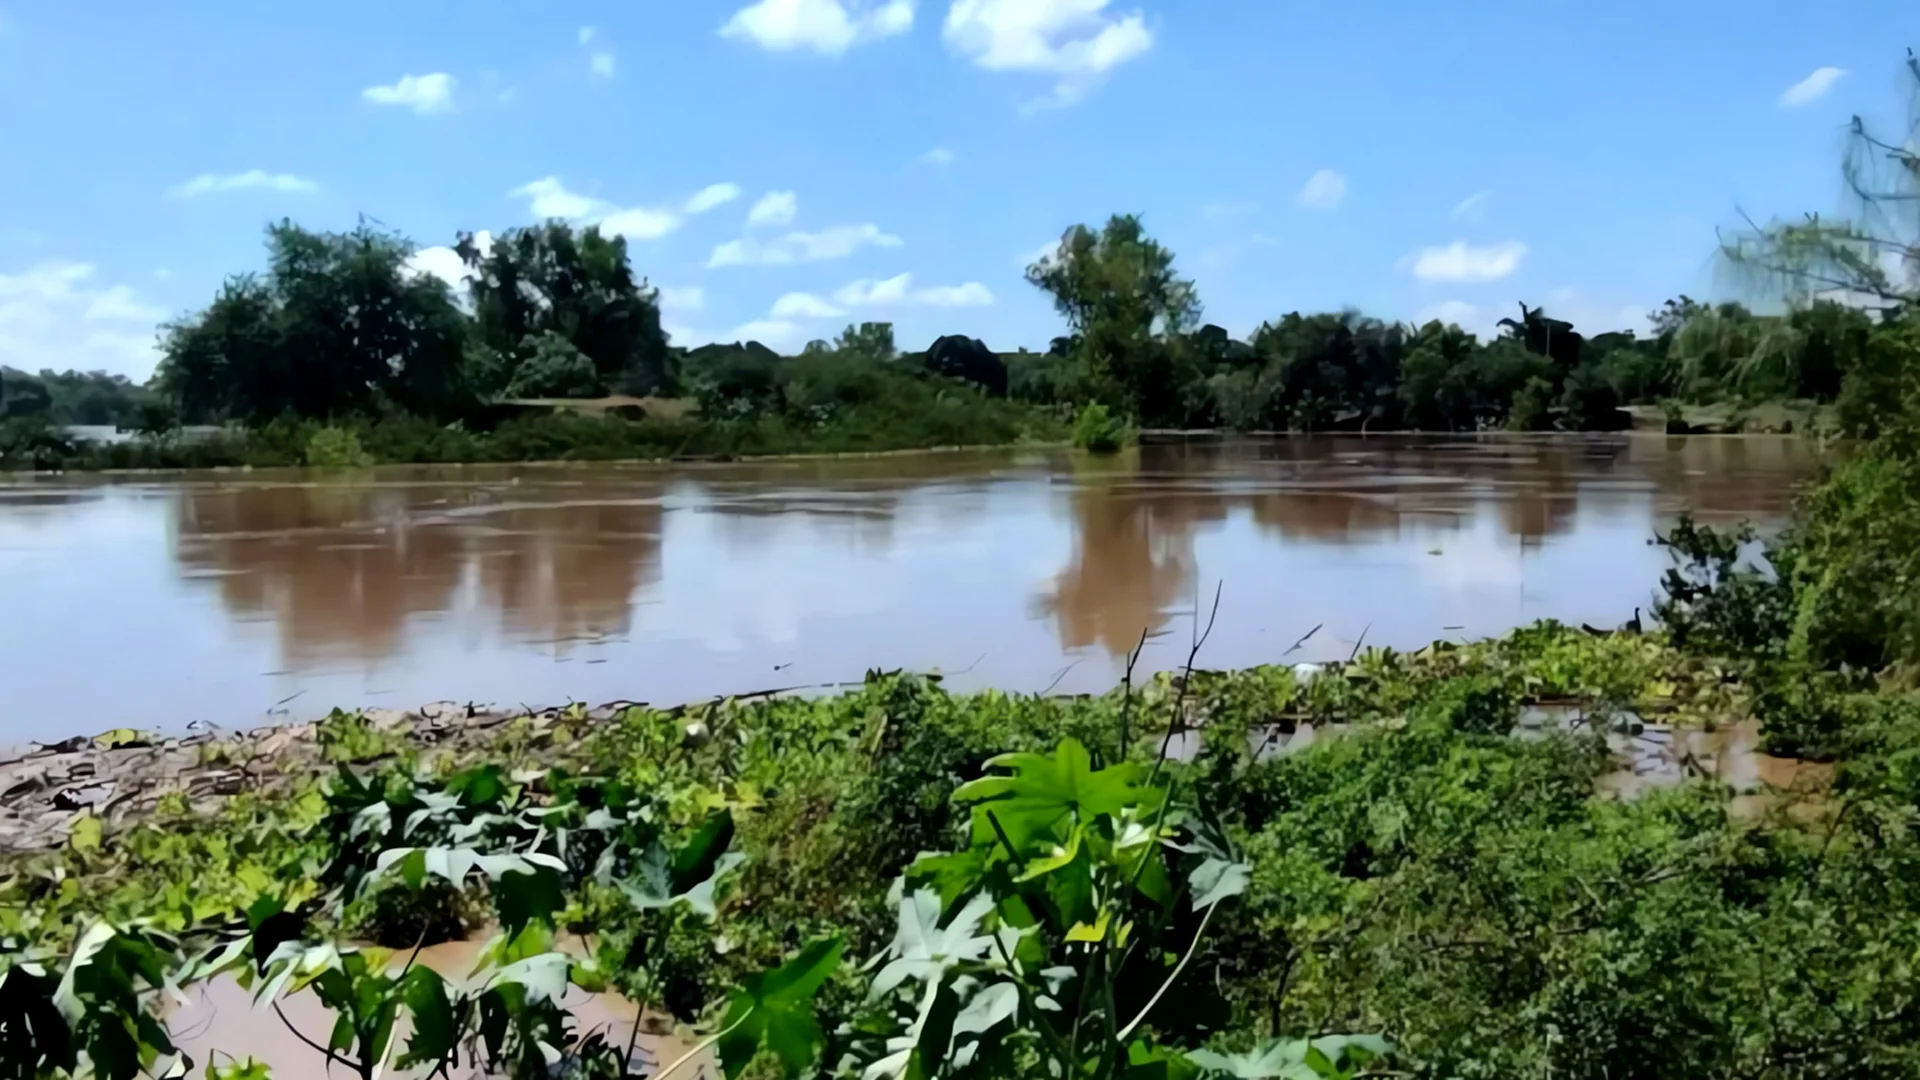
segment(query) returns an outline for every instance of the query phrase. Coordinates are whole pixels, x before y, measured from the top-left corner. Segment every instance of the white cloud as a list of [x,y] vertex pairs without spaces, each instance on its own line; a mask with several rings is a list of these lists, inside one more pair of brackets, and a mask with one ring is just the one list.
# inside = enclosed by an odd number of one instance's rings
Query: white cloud
[[737,11],[719,31],[723,37],[748,40],[771,51],[809,50],[821,55],[838,56],[854,45],[901,34],[912,28],[915,0],[761,0]]
[[597,29],[592,26],[582,26],[577,33],[577,40],[579,44],[584,45],[593,41],[597,33]]
[[911,282],[911,274],[904,273],[891,278],[879,281],[863,279],[852,282],[836,291],[834,295],[837,301],[848,306],[874,306],[902,303],[907,297]]
[[658,290],[658,302],[663,309],[684,310],[701,310],[704,306],[704,292],[701,287],[693,286],[679,288],[662,286]]
[[608,201],[568,190],[557,176],[549,176],[521,186],[507,193],[512,197],[528,199],[530,212],[538,219],[560,218],[584,225],[598,225],[604,233],[624,236],[636,240],[658,239],[674,231],[682,224],[680,215],[672,209],[656,207],[622,208]]
[[789,191],[767,193],[754,203],[749,212],[746,223],[748,227],[767,225],[776,226],[790,224],[797,213],[797,193]]
[[697,215],[737,199],[742,195],[742,189],[735,183],[717,183],[704,188],[689,199],[682,209],[688,214]]
[[993,294],[986,286],[978,282],[967,282],[960,285],[948,286],[931,286],[917,291],[914,296],[918,302],[929,306],[944,307],[976,307],[991,306],[995,301]]
[[103,370],[143,380],[150,375],[158,358],[155,342],[156,325],[168,315],[167,310],[146,301],[128,285],[100,285],[94,265],[54,259],[39,263],[16,275],[0,274],[0,365],[26,370],[56,369]]
[[969,282],[959,285],[935,286],[914,290],[910,273],[903,273],[887,280],[861,279],[842,287],[833,294],[834,302],[847,307],[915,305],[938,307],[978,307],[991,305],[996,301],[990,290],[980,282]]
[[418,250],[407,262],[407,267],[414,272],[438,278],[456,290],[463,289],[468,275],[465,264],[456,251],[450,246],[434,246]]
[[588,217],[607,205],[602,201],[567,190],[558,177],[550,176],[526,184],[509,192],[509,197],[524,197],[530,199],[530,209],[534,216],[542,219],[553,218],[575,219]]
[[1491,196],[1491,191],[1483,190],[1470,195],[1456,204],[1451,211],[1451,216],[1456,219],[1477,220],[1487,201]]
[[955,153],[949,148],[942,146],[936,146],[929,150],[918,159],[919,163],[942,167],[952,164],[956,157]]
[[812,294],[803,292],[793,292],[782,295],[774,302],[769,313],[773,320],[835,318],[846,315],[845,311]]
[[749,237],[723,243],[715,248],[706,265],[711,268],[739,265],[782,265],[803,262],[824,261],[847,257],[863,247],[899,247],[903,242],[899,237],[882,231],[877,225],[868,223],[832,226],[817,232],[791,232],[776,240],[764,242]]
[[1824,96],[1846,72],[1840,68],[1828,66],[1816,69],[1804,79],[1789,87],[1779,98],[1779,106],[1790,108],[1806,105]]
[[407,107],[422,115],[450,111],[453,107],[453,94],[458,81],[449,74],[443,72],[417,76],[411,74],[403,75],[396,84],[368,87],[361,93],[364,99],[376,105]]
[[1497,320],[1499,316],[1472,303],[1459,300],[1449,300],[1425,306],[1417,312],[1413,321],[1418,326],[1436,320],[1446,324],[1457,325],[1482,338],[1492,337],[1497,331]]
[[1054,240],[1038,248],[1017,257],[1017,265],[1024,272],[1027,267],[1042,260],[1058,256],[1061,250],[1062,240]]
[[[407,268],[415,273],[431,275],[445,282],[458,294],[464,294],[471,275],[457,251],[452,246],[423,247],[407,260]],[[492,233],[482,230],[474,234],[474,244],[483,258],[492,248]]]
[[1320,169],[1311,175],[1296,197],[1297,205],[1311,209],[1333,209],[1338,207],[1344,199],[1347,187],[1346,177],[1333,169]]
[[1412,271],[1416,277],[1433,281],[1490,281],[1506,277],[1518,269],[1528,250],[1527,244],[1517,241],[1508,241],[1486,246],[1473,246],[1464,241],[1457,241],[1448,246],[1422,249],[1410,258]]
[[616,73],[616,60],[614,54],[609,51],[600,51],[592,54],[589,64],[590,73],[597,78],[613,78]]
[[799,344],[805,333],[805,328],[794,322],[784,320],[771,319],[752,321],[734,328],[727,339],[735,342],[756,341],[776,349]]
[[623,236],[633,240],[652,240],[668,235],[677,229],[681,223],[680,217],[669,209],[636,207],[614,211],[595,221],[603,233]]
[[1082,98],[1104,73],[1149,51],[1154,40],[1140,11],[1116,17],[1104,13],[1110,0],[954,0],[944,23],[943,35],[951,48],[986,70],[1042,72],[1059,76],[1052,93],[1034,106],[1064,106]]
[[315,181],[286,173],[272,174],[256,169],[241,173],[224,175],[209,173],[202,174],[172,189],[170,195],[175,198],[191,198],[218,192],[257,189],[294,193],[310,193],[318,190],[319,186]]

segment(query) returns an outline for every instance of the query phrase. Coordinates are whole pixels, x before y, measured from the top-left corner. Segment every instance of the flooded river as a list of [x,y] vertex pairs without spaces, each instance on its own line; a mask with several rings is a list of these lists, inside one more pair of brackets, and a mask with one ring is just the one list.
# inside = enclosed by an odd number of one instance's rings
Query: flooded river
[[1712,521],[1777,525],[1818,462],[1809,443],[1774,437],[1471,438],[1376,436],[1154,442],[1110,459],[1032,450],[690,466],[392,467],[342,479],[271,473],[0,479],[0,745],[126,726],[180,730],[196,720],[234,728],[356,705],[410,707],[436,700],[539,704],[624,699],[669,703],[725,693],[857,679],[869,668],[940,669],[957,688],[1104,690],[1143,631],[1154,632],[1141,666],[1171,668],[1184,661],[1196,594],[1205,608],[1223,582],[1217,625],[1200,663],[1221,668],[1277,660],[1318,625],[1289,661],[1344,657],[1358,641],[1413,647],[1438,637],[1482,637],[1543,617],[1613,626],[1649,605],[1666,558],[1648,539],[1682,509]]

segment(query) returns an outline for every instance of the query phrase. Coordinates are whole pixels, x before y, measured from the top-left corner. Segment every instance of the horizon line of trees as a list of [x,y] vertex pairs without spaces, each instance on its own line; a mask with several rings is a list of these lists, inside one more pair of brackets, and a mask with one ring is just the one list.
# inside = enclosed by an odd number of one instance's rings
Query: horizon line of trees
[[899,377],[962,381],[983,394],[1066,415],[1094,403],[1138,426],[1259,430],[1612,429],[1628,425],[1623,405],[1795,399],[1854,407],[1874,388],[1876,327],[1906,310],[1887,281],[1875,278],[1872,307],[1821,299],[1793,301],[1781,315],[1758,315],[1740,303],[1704,304],[1682,295],[1650,314],[1651,335],[1615,331],[1591,335],[1526,303],[1487,341],[1454,324],[1389,322],[1356,312],[1289,313],[1237,341],[1224,327],[1203,323],[1199,290],[1133,214],[1067,230],[1055,251],[1027,268],[1026,280],[1049,295],[1068,328],[1043,351],[994,352],[976,337],[945,335],[917,354],[898,349],[890,322],[860,323],[787,357],[757,341],[674,347],[661,323],[658,291],[634,272],[624,239],[557,221],[503,232],[485,249],[467,233],[454,246],[467,272],[464,292],[410,265],[416,247],[400,235],[361,224],[347,233],[312,232],[284,219],[266,229],[267,269],[229,278],[206,309],[161,327],[159,367],[144,387],[118,375],[0,370],[0,416],[159,430],[184,422],[262,424],[285,416],[320,420],[396,412],[445,421],[479,417],[500,400],[662,395],[693,398],[706,419],[775,415],[822,422],[841,407],[885,399]]

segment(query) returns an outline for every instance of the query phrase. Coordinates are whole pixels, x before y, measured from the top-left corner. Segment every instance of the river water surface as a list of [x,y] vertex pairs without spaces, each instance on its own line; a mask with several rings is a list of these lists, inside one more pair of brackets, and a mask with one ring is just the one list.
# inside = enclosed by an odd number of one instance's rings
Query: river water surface
[[940,669],[957,688],[1103,690],[1117,681],[1125,653],[1148,631],[1143,669],[1176,667],[1185,660],[1197,594],[1203,611],[1222,582],[1218,622],[1199,662],[1214,667],[1346,657],[1358,641],[1412,648],[1436,638],[1480,638],[1544,617],[1614,626],[1648,605],[1667,559],[1648,539],[1683,509],[1707,520],[1776,526],[1817,463],[1813,446],[1789,437],[1335,437],[1154,442],[1109,459],[1027,450],[690,466],[622,465],[388,468],[343,478],[266,473],[12,479],[0,488],[0,746],[124,726],[179,730],[195,720],[234,728],[354,706],[412,707],[433,700],[542,704],[629,699],[668,704],[719,694],[857,679],[869,668]]

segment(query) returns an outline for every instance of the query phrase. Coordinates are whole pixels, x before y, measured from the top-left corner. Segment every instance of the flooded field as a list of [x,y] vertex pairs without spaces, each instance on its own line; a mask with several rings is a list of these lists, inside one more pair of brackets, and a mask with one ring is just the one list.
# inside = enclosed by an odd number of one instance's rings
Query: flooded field
[[395,467],[335,479],[295,473],[0,480],[0,674],[9,692],[0,745],[126,726],[181,730],[196,722],[238,727],[321,714],[334,705],[409,708],[434,699],[519,704],[628,699],[667,703],[726,693],[857,679],[870,667],[942,670],[958,688],[1096,690],[1115,683],[1125,651],[1154,630],[1141,666],[1162,669],[1183,662],[1194,599],[1223,586],[1218,622],[1201,662],[1215,667],[1344,657],[1358,641],[1411,647],[1439,637],[1483,637],[1541,617],[1614,626],[1648,606],[1666,559],[1649,538],[1683,509],[1709,520],[1777,525],[1818,460],[1810,443],[1773,437],[1396,437],[1159,441],[1107,460],[1043,450],[689,466]]

